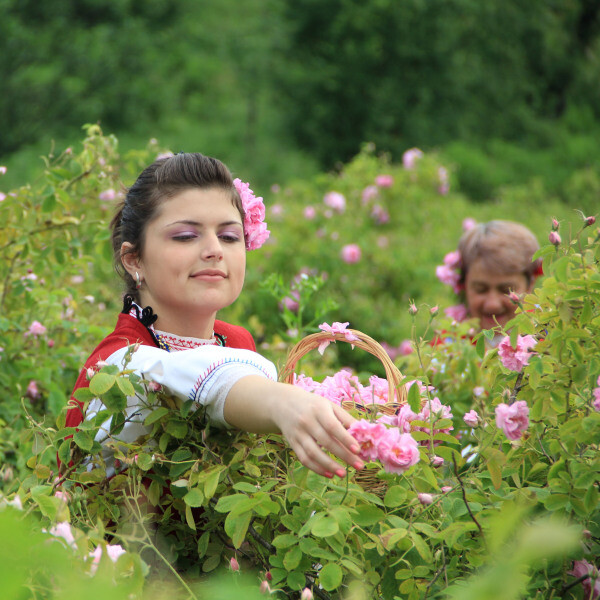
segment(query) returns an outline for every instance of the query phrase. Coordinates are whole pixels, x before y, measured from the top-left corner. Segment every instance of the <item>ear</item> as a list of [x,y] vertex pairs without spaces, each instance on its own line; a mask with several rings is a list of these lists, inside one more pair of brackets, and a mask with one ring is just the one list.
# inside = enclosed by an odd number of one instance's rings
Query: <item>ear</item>
[[138,273],[143,280],[142,263],[138,254],[133,251],[133,245],[129,242],[123,242],[121,247],[120,254],[121,261],[125,270],[126,270],[135,281],[135,273]]

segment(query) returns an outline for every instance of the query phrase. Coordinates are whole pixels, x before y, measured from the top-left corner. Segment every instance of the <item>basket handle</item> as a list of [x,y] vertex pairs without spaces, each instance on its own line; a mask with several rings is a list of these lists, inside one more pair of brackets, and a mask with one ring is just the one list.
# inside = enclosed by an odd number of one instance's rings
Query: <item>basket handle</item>
[[286,383],[293,383],[294,370],[299,360],[310,351],[318,346],[323,342],[343,341],[358,347],[368,352],[380,360],[384,368],[388,385],[388,402],[393,403],[395,397],[398,404],[404,404],[407,400],[407,392],[405,387],[402,383],[404,377],[385,350],[376,340],[358,330],[348,329],[344,332],[353,334],[357,339],[351,341],[346,338],[344,333],[318,332],[307,336],[300,340],[290,351],[281,373],[280,380]]

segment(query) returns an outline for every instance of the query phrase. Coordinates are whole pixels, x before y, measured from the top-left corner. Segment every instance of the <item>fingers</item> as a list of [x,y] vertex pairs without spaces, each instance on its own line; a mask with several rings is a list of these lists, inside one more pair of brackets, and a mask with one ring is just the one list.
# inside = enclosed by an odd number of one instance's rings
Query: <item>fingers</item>
[[349,465],[357,469],[363,468],[364,464],[357,455],[359,447],[356,441],[346,430],[354,420],[345,410],[318,396],[313,396],[314,403],[311,407],[305,406],[308,410],[308,414],[298,419],[295,425],[286,434],[288,441],[296,453],[301,463],[319,474],[330,477],[334,475],[344,477],[346,473],[343,467],[324,451],[327,450]]

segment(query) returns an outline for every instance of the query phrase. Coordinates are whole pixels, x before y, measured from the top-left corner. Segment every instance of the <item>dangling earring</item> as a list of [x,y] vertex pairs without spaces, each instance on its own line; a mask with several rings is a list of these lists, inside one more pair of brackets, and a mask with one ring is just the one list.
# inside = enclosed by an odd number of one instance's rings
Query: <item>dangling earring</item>
[[142,282],[139,274],[136,270],[135,275],[135,279],[136,281],[135,286],[136,290],[139,290],[141,288]]

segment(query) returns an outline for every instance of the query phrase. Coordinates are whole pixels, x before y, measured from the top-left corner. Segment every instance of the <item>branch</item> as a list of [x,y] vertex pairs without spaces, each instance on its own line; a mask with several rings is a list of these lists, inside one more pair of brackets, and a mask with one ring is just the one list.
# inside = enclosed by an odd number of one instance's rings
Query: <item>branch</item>
[[467,500],[465,488],[462,480],[459,474],[455,456],[453,453],[452,458],[454,466],[454,471],[459,484],[461,489],[463,500],[465,504],[469,514],[471,518],[478,528],[481,536],[485,543],[485,538],[484,533],[481,526],[474,515],[471,509]]
[[522,370],[518,375],[516,379],[514,387],[510,395],[508,404],[511,405],[517,400],[517,396],[522,387],[522,382],[524,374]]

